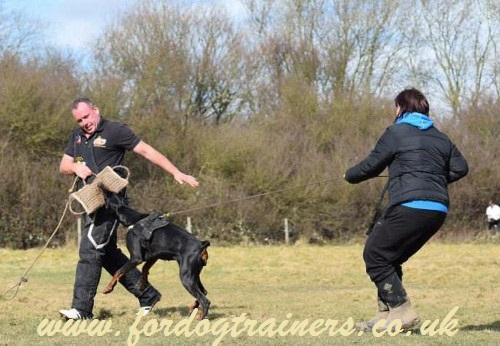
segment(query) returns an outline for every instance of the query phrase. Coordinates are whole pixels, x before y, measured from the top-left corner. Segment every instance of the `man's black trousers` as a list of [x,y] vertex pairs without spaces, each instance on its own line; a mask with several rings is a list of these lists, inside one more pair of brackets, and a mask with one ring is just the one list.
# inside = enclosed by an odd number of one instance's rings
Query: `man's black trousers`
[[[84,221],[85,226],[81,236],[81,241],[79,251],[79,260],[77,265],[74,288],[72,307],[77,309],[84,314],[92,316],[94,301],[101,275],[102,267],[111,275],[112,275],[129,260],[117,246],[117,239],[116,232],[119,225],[115,215],[104,207],[97,210],[93,218],[85,216]],[[141,274],[138,269],[135,268],[120,279],[120,283],[131,293],[139,299],[140,306],[151,306],[157,299],[159,293],[155,288],[150,285],[144,291],[139,291],[138,286]]]

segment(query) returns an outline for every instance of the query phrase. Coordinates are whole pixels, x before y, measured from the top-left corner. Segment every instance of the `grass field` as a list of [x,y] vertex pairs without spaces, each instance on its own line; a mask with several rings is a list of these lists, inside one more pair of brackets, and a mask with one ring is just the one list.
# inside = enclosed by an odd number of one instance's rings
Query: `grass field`
[[[197,320],[188,325],[193,335],[167,336],[153,327],[172,322],[173,326],[179,323],[187,323],[188,316],[187,307],[193,300],[182,287],[178,278],[176,262],[160,262],[152,269],[150,280],[163,294],[163,298],[152,313],[136,322],[137,301],[119,285],[111,295],[97,294],[94,312],[101,321],[102,336],[56,334],[52,336],[38,336],[37,329],[43,320],[60,321],[57,310],[70,307],[77,252],[75,247],[46,250],[27,275],[29,281],[22,285],[16,297],[12,300],[0,299],[0,345],[125,345],[134,341],[138,345],[209,345],[220,339],[220,345],[352,345],[500,345],[500,253],[498,243],[472,244],[445,244],[431,242],[405,265],[405,282],[413,303],[423,320],[438,321],[436,330],[453,308],[459,307],[451,318],[458,322],[454,335],[423,335],[419,329],[393,336],[385,335],[377,337],[370,333],[330,336],[328,330],[312,329],[320,332],[318,336],[303,335],[250,336],[246,329],[234,338],[229,331],[235,318],[255,321],[262,331],[267,327],[275,330],[281,323],[284,331],[295,322],[309,325],[315,322],[322,326],[322,320],[339,320],[338,327],[329,329],[337,332],[345,322],[363,320],[371,317],[374,311],[374,288],[365,274],[361,257],[362,245],[329,246],[251,247],[209,247],[210,257],[208,265],[202,273],[202,280],[209,293],[212,304],[208,321],[196,331],[206,331],[205,335],[194,333]],[[0,249],[0,288],[3,292],[16,283],[40,252],[38,248],[27,251]],[[109,274],[104,273],[99,288],[109,281]],[[141,330],[151,335],[140,334],[138,339],[133,339]]]

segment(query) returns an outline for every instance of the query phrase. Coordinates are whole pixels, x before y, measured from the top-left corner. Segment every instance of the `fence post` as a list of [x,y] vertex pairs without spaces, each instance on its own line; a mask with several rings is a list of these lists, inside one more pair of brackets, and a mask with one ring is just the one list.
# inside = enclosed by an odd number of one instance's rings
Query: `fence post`
[[284,220],[284,224],[285,240],[285,244],[288,245],[289,243],[289,231],[288,220],[286,217]]

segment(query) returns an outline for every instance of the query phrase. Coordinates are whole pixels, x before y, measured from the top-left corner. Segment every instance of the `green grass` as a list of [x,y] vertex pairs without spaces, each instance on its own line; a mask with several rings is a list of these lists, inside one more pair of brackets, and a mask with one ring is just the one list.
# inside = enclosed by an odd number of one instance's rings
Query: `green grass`
[[[341,246],[239,247],[210,247],[209,263],[201,275],[212,302],[209,316],[210,326],[220,326],[212,332],[202,336],[165,336],[161,331],[149,336],[141,335],[137,345],[211,345],[217,337],[214,333],[242,314],[260,324],[274,318],[277,326],[284,321],[315,321],[319,319],[339,320],[339,326],[351,317],[355,321],[364,320],[372,316],[375,306],[375,288],[365,274],[361,256],[362,245]],[[371,345],[496,345],[500,344],[500,260],[498,244],[443,244],[432,241],[405,265],[405,285],[422,320],[442,320],[456,306],[460,307],[453,317],[458,320],[458,330],[454,336],[440,335],[422,335],[417,328],[409,335],[384,336],[377,338],[368,332],[360,336],[356,332],[349,336],[329,336],[326,331],[317,336],[250,336],[243,332],[237,338],[227,335],[222,338],[221,345],[346,345],[350,344]],[[16,297],[12,300],[0,299],[0,345],[126,345],[138,306],[137,301],[119,285],[111,295],[97,294],[94,313],[102,320],[110,321],[113,332],[100,336],[65,336],[60,333],[50,336],[38,336],[37,328],[43,319],[59,320],[57,309],[70,307],[77,251],[73,246],[60,249],[47,249],[28,274],[29,281],[22,285]],[[179,281],[176,262],[158,262],[152,270],[150,280],[163,294],[163,298],[152,313],[140,321],[138,329],[172,320],[174,325],[188,318],[187,307],[194,299],[184,291]],[[28,251],[0,249],[0,287],[2,293],[15,283],[38,255],[41,249],[33,249]],[[100,288],[109,280],[109,274],[103,273]],[[196,320],[190,330],[195,329]]]

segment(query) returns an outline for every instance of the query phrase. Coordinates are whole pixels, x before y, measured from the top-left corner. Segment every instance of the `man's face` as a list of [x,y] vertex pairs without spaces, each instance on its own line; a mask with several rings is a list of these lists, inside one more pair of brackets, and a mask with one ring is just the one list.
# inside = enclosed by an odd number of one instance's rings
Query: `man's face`
[[96,130],[100,119],[98,107],[90,107],[87,103],[81,102],[75,110],[74,108],[72,112],[74,118],[78,125],[85,133],[89,135],[93,134]]

